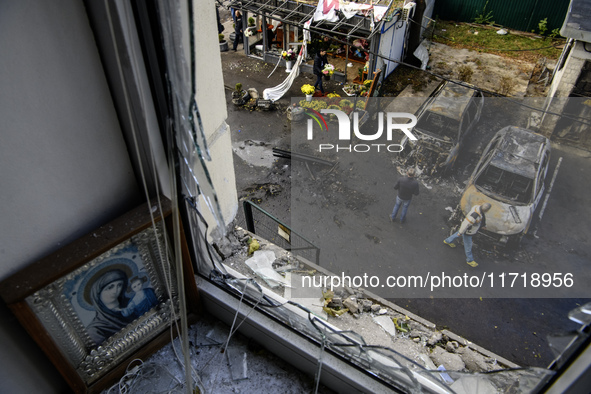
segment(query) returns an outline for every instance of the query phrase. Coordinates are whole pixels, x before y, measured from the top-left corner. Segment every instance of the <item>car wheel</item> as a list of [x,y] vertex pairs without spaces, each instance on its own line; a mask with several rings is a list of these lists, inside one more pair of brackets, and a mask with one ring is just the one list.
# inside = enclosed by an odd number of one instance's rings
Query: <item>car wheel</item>
[[515,249],[519,248],[523,237],[523,234],[518,234],[520,235],[516,235],[509,237],[507,244],[507,248],[511,249]]

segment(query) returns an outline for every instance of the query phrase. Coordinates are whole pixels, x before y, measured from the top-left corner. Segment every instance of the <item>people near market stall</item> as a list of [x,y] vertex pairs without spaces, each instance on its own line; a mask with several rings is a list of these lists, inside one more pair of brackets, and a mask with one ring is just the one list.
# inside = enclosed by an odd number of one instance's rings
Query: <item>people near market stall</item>
[[362,39],[355,39],[350,47],[350,56],[359,60],[365,60],[365,61],[369,60],[369,41]]
[[218,29],[218,34],[220,34],[224,31],[224,27],[221,21],[218,8],[216,6],[216,17]]
[[313,88],[319,89],[324,96],[325,93],[323,86],[323,75],[324,77],[323,71],[324,67],[328,64],[328,62],[325,49],[322,49],[315,55],[313,69],[313,73],[317,76],[317,80]]
[[331,47],[332,40],[330,37],[326,36],[319,36],[321,37],[315,36],[319,38],[317,38],[313,39],[309,45],[308,43],[308,49],[309,53],[317,53],[321,50],[323,50],[328,51]]
[[[275,26],[272,25],[274,24],[268,24],[266,25],[267,43],[267,50],[271,50],[272,43],[274,39],[276,34],[275,30]],[[262,25],[260,31],[263,32]]]
[[233,46],[233,51],[237,51],[238,42],[243,40],[243,28],[242,15],[240,11],[236,10],[235,15],[235,36]]

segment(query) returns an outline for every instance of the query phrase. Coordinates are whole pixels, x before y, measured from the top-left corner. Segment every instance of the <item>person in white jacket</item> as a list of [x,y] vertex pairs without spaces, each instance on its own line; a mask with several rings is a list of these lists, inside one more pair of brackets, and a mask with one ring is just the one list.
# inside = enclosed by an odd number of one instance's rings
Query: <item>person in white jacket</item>
[[474,260],[472,252],[472,236],[476,234],[480,228],[486,228],[486,218],[485,213],[489,211],[491,207],[491,203],[485,203],[481,205],[474,205],[461,223],[459,230],[443,241],[447,245],[451,247],[455,247],[454,241],[461,236],[463,237],[464,248],[468,265],[475,267],[479,265]]

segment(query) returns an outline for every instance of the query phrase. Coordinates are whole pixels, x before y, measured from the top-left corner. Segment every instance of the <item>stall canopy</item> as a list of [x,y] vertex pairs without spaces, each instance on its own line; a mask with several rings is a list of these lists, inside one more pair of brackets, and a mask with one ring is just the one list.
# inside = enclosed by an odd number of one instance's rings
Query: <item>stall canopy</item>
[[311,32],[323,35],[340,36],[345,40],[349,38],[369,39],[380,31],[379,25],[392,19],[395,10],[402,6],[405,1],[389,0],[381,0],[364,3],[360,2],[356,3],[336,0],[321,0],[317,1],[309,0],[290,1],[274,0],[236,0],[231,3],[231,7],[285,23],[304,28],[304,23],[313,18],[313,24],[310,28]]
[[[281,47],[300,50],[299,46],[305,43],[303,32],[309,32],[307,41],[309,46],[303,45],[303,59],[298,57],[298,69],[305,72],[312,72],[311,65],[305,64],[308,58],[306,50],[316,53],[319,48],[329,48],[329,52],[336,62],[335,80],[347,83],[363,83],[364,79],[372,79],[376,70],[381,69],[381,78],[387,77],[404,57],[407,46],[409,20],[416,3],[406,0],[366,0],[366,2],[348,2],[337,0],[234,0],[230,5],[233,9],[241,10],[243,16],[250,15],[257,17],[257,21],[242,17],[243,23],[249,20],[249,34],[245,34],[245,51],[266,61],[281,61]],[[280,97],[287,87],[280,89],[275,96]]]

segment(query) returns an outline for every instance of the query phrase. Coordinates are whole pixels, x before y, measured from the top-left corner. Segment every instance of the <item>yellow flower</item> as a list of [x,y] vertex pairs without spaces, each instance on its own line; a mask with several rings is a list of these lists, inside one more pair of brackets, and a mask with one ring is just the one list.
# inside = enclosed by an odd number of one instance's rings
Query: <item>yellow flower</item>
[[314,93],[315,89],[312,85],[308,84],[304,84],[301,88],[302,93],[309,95]]

